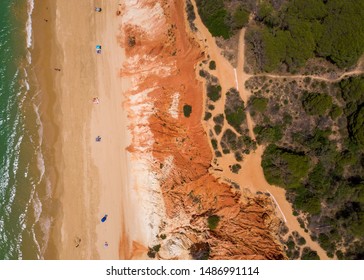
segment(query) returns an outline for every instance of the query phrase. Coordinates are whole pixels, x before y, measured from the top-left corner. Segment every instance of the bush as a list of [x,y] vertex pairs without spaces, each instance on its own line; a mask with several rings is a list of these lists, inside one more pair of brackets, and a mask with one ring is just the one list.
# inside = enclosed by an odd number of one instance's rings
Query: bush
[[259,97],[253,97],[252,99],[251,97],[250,103],[253,109],[253,110],[257,111],[261,113],[265,111],[267,107],[269,100],[267,98]]
[[217,136],[218,135],[220,134],[222,130],[222,126],[220,125],[216,125],[214,126],[214,130]]
[[318,256],[316,251],[311,250],[311,248],[307,247],[305,247],[302,252],[302,254],[301,259],[304,260],[320,260],[319,256]]
[[238,132],[241,134],[245,133],[243,132],[242,125],[244,121],[245,123],[246,118],[244,105],[244,101],[241,98],[239,93],[236,89],[232,88],[226,93],[226,101],[224,111],[226,118],[227,122]]
[[221,97],[221,86],[219,85],[210,85],[210,83],[207,87],[207,95],[211,101],[212,100],[214,102],[218,101]]
[[214,150],[216,150],[218,147],[218,143],[216,139],[211,139],[211,143]]
[[209,216],[207,220],[208,224],[208,227],[212,230],[216,229],[220,220],[220,217],[216,215],[213,215]]
[[243,28],[249,21],[249,17],[250,13],[247,11],[241,6],[237,9],[236,9],[233,15],[234,24],[234,28],[239,29]]
[[233,173],[238,174],[241,168],[241,165],[239,164],[236,164],[232,165],[230,169]]
[[314,93],[308,93],[306,92],[303,97],[302,104],[306,112],[310,115],[325,115],[328,110],[332,108],[332,97],[326,94]]
[[264,174],[266,178],[269,183],[281,186],[287,188],[297,188],[301,186],[301,181],[306,177],[307,177],[310,166],[310,160],[307,156],[290,151],[284,150],[276,146],[271,144],[266,149],[263,154],[262,163]]
[[362,147],[364,147],[364,106],[359,109],[353,114],[349,117],[348,130],[351,137],[356,143]]
[[213,59],[211,62],[210,60],[209,67],[210,70],[215,70],[216,68],[216,63]]
[[223,0],[197,0],[196,3],[202,21],[209,31],[214,37],[221,36],[225,39],[228,39],[231,35],[231,27],[227,25],[228,12],[225,9]]
[[213,115],[209,112],[206,112],[204,118],[205,121],[208,121],[212,116]]
[[183,108],[184,116],[186,117],[190,117],[190,116],[192,112],[192,106],[186,104],[186,106],[185,104]]
[[297,242],[299,246],[300,245],[301,246],[306,244],[306,240],[302,237],[300,237]]
[[283,136],[282,127],[277,125],[278,126],[261,126],[257,125],[259,126],[254,127],[253,132],[257,135],[257,139],[258,143],[275,143],[282,139]]
[[333,105],[331,110],[330,112],[330,116],[332,120],[335,120],[343,114],[343,110],[338,106],[337,105]]

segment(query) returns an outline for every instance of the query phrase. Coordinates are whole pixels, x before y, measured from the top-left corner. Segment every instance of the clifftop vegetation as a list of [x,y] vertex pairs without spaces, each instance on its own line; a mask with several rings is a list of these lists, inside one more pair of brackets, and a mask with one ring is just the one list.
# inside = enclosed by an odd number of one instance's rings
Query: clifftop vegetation
[[251,55],[250,65],[254,65],[254,70],[260,72],[282,71],[295,72],[305,65],[310,58],[321,58],[330,62],[341,68],[347,68],[353,66],[364,51],[364,1],[360,0],[265,0],[258,1],[251,0],[195,0],[202,20],[213,36],[228,39],[239,31],[242,27],[247,26],[251,13],[254,19],[249,25],[246,37]]
[[364,11],[364,1],[350,0],[343,1],[339,0],[296,0],[286,1],[278,8],[274,7],[273,1],[263,0],[258,4],[255,18],[256,22],[249,29],[246,37],[250,49],[254,54],[254,63],[257,71],[267,72],[281,70],[286,70],[290,72],[295,72],[306,63],[309,58],[319,57],[327,60],[342,68],[352,67],[364,51]]
[[307,223],[301,222],[303,228],[310,230],[313,239],[317,240],[330,257],[350,259],[364,259],[364,143],[364,76],[355,76],[336,83],[328,83],[321,81],[306,79],[274,79],[268,80],[263,77],[257,77],[250,80],[247,85],[254,95],[247,104],[256,124],[255,131],[258,143],[267,146],[263,155],[262,165],[266,179],[269,183],[281,186],[287,190],[287,199],[292,202],[295,211],[307,217]]

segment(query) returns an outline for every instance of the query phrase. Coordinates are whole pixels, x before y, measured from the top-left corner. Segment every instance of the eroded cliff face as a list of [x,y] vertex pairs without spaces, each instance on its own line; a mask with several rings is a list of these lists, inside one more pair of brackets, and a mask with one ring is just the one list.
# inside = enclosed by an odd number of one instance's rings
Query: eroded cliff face
[[[125,104],[131,124],[131,145],[128,149],[135,161],[135,168],[147,175],[147,179],[134,182],[132,187],[141,189],[145,198],[144,212],[150,228],[144,246],[162,245],[154,257],[165,259],[191,259],[189,248],[194,244],[208,244],[211,259],[284,259],[281,245],[277,242],[275,234],[279,221],[275,216],[271,203],[266,196],[253,196],[235,189],[226,184],[219,183],[208,171],[212,157],[212,152],[202,124],[203,102],[204,91],[201,83],[197,81],[195,67],[205,56],[186,24],[184,1],[162,0],[126,0],[121,8],[124,21],[120,43],[126,50],[127,59],[120,74],[130,78],[132,86],[127,95]],[[212,214],[221,217],[216,229],[210,231],[207,220]],[[185,104],[192,106],[192,114],[187,118],[182,111]]]

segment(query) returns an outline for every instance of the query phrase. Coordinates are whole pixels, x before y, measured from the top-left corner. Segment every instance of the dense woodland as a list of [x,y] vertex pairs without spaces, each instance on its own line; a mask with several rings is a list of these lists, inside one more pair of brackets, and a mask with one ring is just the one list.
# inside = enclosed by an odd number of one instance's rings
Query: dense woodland
[[201,18],[213,36],[220,36],[227,39],[234,35],[241,27],[246,26],[249,20],[249,14],[253,15],[253,19],[248,27],[246,38],[253,56],[253,63],[255,71],[261,72],[282,71],[295,72],[305,65],[310,58],[323,58],[335,64],[340,68],[347,68],[353,66],[364,51],[364,4],[364,0],[263,0],[259,1],[243,0],[196,0]]

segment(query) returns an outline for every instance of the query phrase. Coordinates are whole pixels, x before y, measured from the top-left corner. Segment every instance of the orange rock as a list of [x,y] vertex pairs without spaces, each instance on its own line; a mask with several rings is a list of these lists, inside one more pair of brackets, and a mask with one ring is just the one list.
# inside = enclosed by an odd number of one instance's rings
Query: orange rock
[[[150,131],[153,135],[152,155],[156,161],[154,171],[161,176],[160,185],[168,218],[172,220],[183,212],[190,220],[190,225],[175,224],[168,226],[175,228],[169,232],[183,230],[185,237],[193,243],[197,241],[208,242],[211,248],[210,258],[215,259],[283,259],[284,255],[281,246],[277,241],[274,233],[277,229],[278,221],[269,217],[274,217],[273,210],[265,197],[255,196],[246,198],[244,203],[240,202],[241,194],[232,191],[230,186],[218,182],[208,171],[212,157],[212,152],[208,143],[208,139],[201,122],[203,110],[202,84],[196,80],[195,66],[203,57],[203,53],[197,43],[190,36],[186,29],[184,1],[144,1],[148,5],[159,2],[163,8],[166,20],[163,32],[159,31],[152,37],[142,30],[132,25],[125,26],[125,38],[118,38],[125,49],[128,57],[137,57],[139,61],[138,67],[126,64],[121,74],[134,76],[138,73],[139,80],[137,92],[130,91],[130,95],[149,89],[148,98],[153,101],[153,109],[148,119]],[[174,118],[169,112],[173,96],[177,92],[179,93],[178,118]],[[210,214],[220,215],[221,219],[216,230],[208,230],[207,219]],[[167,176],[163,176],[165,161],[169,156],[173,161]],[[186,103],[193,108],[190,117],[184,117],[182,108]],[[128,151],[137,153],[134,142]],[[153,58],[153,63],[143,59],[144,55]],[[146,142],[139,141],[139,145],[147,146]],[[148,76],[143,75],[143,69],[147,69]],[[129,43],[132,37],[133,44]]]

